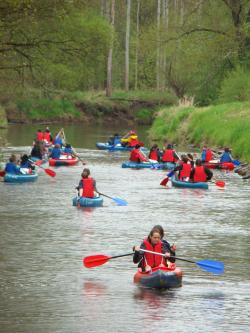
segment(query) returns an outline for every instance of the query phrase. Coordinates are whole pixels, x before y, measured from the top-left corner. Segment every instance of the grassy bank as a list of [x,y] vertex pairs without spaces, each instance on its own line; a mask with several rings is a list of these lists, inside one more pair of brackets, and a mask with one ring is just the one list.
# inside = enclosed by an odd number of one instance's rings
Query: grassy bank
[[122,121],[135,122],[143,124],[148,124],[152,123],[154,113],[160,105],[172,105],[177,102],[173,94],[147,91],[136,91],[125,93],[122,91],[115,91],[111,98],[107,98],[104,92],[76,92],[72,93],[59,91],[56,95],[44,98],[39,91],[33,91],[26,96],[22,96],[14,102],[12,101],[6,105],[7,116],[9,122],[19,122],[23,123],[36,122],[77,121],[96,122],[109,121]]
[[233,155],[246,161],[250,162],[250,102],[236,102],[234,103],[223,104],[200,108],[191,107],[183,108],[179,107],[163,108],[159,111],[158,115],[154,122],[150,131],[150,136],[152,140],[157,141],[167,140],[171,142],[181,143],[206,144],[213,146],[229,146],[233,150]]

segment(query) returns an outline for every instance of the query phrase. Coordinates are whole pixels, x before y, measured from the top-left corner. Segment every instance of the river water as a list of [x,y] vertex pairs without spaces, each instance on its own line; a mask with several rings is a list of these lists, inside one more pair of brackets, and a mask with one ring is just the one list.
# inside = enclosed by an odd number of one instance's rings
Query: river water
[[[208,190],[194,190],[169,188],[162,188],[158,185],[167,172],[152,170],[136,170],[122,169],[120,164],[128,158],[128,153],[112,153],[95,150],[95,141],[105,141],[106,135],[118,131],[109,128],[74,125],[65,127],[65,133],[82,158],[86,160],[100,192],[127,200],[129,206],[122,207],[105,198],[104,207],[93,209],[78,209],[72,206],[72,198],[76,193],[74,189],[79,180],[82,169],[81,165],[69,168],[63,167],[55,169],[57,176],[53,180],[40,169],[38,181],[32,184],[10,185],[0,182],[0,333],[24,333],[137,332],[168,332],[176,333],[221,332],[249,332],[250,276],[250,247],[249,243],[250,225],[250,185],[233,173],[215,172],[216,178],[225,180],[226,186],[223,190],[212,184]],[[196,260],[209,259],[225,261],[225,274],[216,276],[202,270],[194,264],[178,261],[179,266],[184,270],[183,287],[163,292],[141,289],[132,283],[136,268],[131,257],[116,259],[93,269],[84,268],[81,261],[84,256],[95,254],[117,255],[131,252],[132,245],[138,245],[155,224],[162,224],[166,232],[166,237],[170,242],[177,241],[177,256]],[[34,132],[31,126],[12,125],[7,132],[8,147],[2,149],[3,158],[7,158],[11,152],[19,153],[29,151]],[[138,130],[145,139],[145,127]],[[124,133],[127,129],[119,128]]]

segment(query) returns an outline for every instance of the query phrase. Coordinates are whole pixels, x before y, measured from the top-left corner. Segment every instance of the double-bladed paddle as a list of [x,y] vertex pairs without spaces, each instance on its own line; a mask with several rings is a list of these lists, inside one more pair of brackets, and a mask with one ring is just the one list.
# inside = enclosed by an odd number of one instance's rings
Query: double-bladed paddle
[[[220,274],[224,273],[224,263],[222,262],[211,260],[206,260],[196,261],[177,257],[173,256],[170,256],[170,258],[175,258],[175,259],[195,264],[202,269],[208,272],[219,275]],[[87,268],[91,268],[102,265],[109,261],[109,260],[122,257],[129,256],[134,254],[134,252],[130,253],[124,254],[123,255],[111,256],[101,255],[103,254],[94,255],[83,258],[83,265]],[[144,249],[140,249],[140,252],[141,251],[158,255],[165,257],[167,257],[165,254],[146,250]]]
[[0,173],[0,177],[4,177],[6,173],[4,170],[1,170]]
[[117,205],[122,206],[127,206],[128,204],[126,200],[120,198],[112,197],[109,196],[105,194],[98,192],[97,192],[98,194],[113,200]]
[[160,184],[160,185],[165,186],[166,186],[169,180],[169,178],[170,178],[174,175],[175,171],[173,170],[171,170],[167,175],[167,177],[162,180]]
[[34,164],[45,171],[45,173],[51,177],[55,177],[56,176],[56,172],[50,169],[42,167],[43,166],[39,165],[41,163],[39,159],[37,162],[35,162],[29,159],[29,163],[30,162]]

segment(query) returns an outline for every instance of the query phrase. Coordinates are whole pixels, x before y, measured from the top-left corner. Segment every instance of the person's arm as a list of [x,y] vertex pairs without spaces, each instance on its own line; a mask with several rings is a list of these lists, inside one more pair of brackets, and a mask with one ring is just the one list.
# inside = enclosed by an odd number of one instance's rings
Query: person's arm
[[176,152],[174,151],[173,150],[174,159],[176,160],[180,160],[180,159]]
[[213,176],[213,172],[209,169],[208,168],[204,168],[204,170],[207,176],[207,181],[211,180]]
[[194,176],[195,169],[193,168],[190,173],[190,180],[193,180]]
[[[135,264],[140,262],[143,258],[144,256],[144,252],[140,251],[137,251],[137,247],[133,247],[135,248],[135,251],[133,257],[133,261]],[[145,249],[145,245],[143,242],[140,246],[140,248]]]

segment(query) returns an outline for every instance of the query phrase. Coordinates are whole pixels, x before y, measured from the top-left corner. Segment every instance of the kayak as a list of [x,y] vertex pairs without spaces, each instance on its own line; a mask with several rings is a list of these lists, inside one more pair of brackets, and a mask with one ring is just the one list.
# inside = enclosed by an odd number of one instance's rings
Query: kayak
[[182,276],[183,274],[180,268],[176,267],[175,263],[170,263],[170,267],[157,267],[152,269],[152,272],[148,273],[143,273],[139,271],[134,275],[134,283],[144,287],[157,289],[161,289],[176,288],[181,287],[182,283]]
[[[134,149],[134,147],[129,147],[125,146],[125,147],[120,144],[114,145],[116,146],[111,145],[108,143],[104,143],[98,142],[97,144],[96,142],[96,147],[101,150],[118,151],[130,151]],[[144,147],[139,148],[143,151],[148,151],[148,149]]]
[[168,163],[170,162],[164,163],[156,163],[144,162],[140,163],[128,161],[123,163],[122,164],[122,168],[134,168],[138,169],[143,168],[163,169],[165,169],[169,170],[174,169],[175,165],[175,163]]
[[84,197],[80,197],[80,200],[79,197],[74,197],[73,200],[73,206],[77,206],[79,203],[81,207],[99,207],[103,206],[103,199],[102,197],[90,198]]
[[208,183],[206,182],[197,182],[181,181],[175,178],[177,177],[174,176],[171,178],[172,186],[182,188],[191,188],[208,189]]
[[37,180],[38,176],[38,174],[37,173],[33,171],[31,174],[14,174],[6,173],[4,177],[4,182],[13,183],[18,183],[33,182]]
[[211,169],[218,169],[229,170],[233,170],[235,167],[234,163],[230,162],[226,162],[222,163],[218,162],[207,162],[203,163],[203,166],[208,168]]
[[77,164],[79,160],[76,156],[76,158],[72,158],[72,157],[69,158],[65,157],[67,158],[62,158],[56,159],[50,158],[49,161],[49,165],[52,166],[72,166]]

